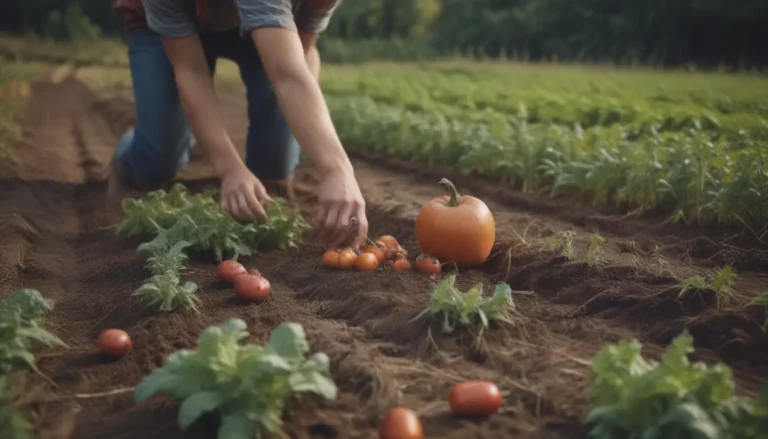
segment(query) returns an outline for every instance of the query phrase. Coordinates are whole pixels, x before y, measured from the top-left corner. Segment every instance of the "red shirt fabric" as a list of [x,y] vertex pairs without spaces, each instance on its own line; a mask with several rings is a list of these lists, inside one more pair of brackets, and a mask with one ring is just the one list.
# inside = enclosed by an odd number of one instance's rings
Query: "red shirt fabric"
[[113,5],[113,9],[114,9],[123,16],[125,23],[125,30],[126,32],[131,30],[144,28],[148,27],[146,20],[144,9],[140,0],[114,0]]

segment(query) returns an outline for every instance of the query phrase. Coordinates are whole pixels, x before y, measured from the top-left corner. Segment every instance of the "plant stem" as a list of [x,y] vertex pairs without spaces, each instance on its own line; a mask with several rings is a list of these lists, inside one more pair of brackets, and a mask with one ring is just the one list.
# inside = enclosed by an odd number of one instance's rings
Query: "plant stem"
[[454,184],[446,178],[442,178],[438,184],[445,188],[448,192],[450,196],[450,200],[445,204],[450,207],[455,207],[459,205],[459,198],[460,196]]

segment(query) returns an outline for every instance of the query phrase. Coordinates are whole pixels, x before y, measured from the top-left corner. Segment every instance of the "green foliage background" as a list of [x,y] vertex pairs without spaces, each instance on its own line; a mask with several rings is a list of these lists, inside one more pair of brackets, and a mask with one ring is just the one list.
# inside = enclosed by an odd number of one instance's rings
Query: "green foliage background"
[[[337,61],[355,61],[370,58],[415,59],[456,52],[485,57],[507,56],[529,60],[550,59],[672,66],[692,63],[702,66],[724,65],[742,69],[768,65],[768,51],[762,49],[768,38],[768,1],[762,0],[537,0],[345,0],[338,10],[325,39],[326,58]],[[34,33],[58,39],[93,39],[102,35],[121,35],[122,20],[111,10],[111,0],[25,0],[5,3],[0,18],[0,33]]]

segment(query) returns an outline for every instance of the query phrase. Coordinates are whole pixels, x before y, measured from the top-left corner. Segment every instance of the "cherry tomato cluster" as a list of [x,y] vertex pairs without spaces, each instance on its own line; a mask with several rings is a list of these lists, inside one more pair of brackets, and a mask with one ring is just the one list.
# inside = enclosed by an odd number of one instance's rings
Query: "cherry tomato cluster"
[[441,272],[442,266],[437,259],[421,253],[413,263],[409,260],[408,253],[392,235],[382,235],[376,241],[372,241],[358,252],[351,248],[337,249],[333,248],[325,251],[322,257],[322,263],[325,267],[344,270],[356,269],[360,271],[374,271],[380,268],[397,271],[411,271],[414,267],[418,271],[429,275],[436,276]]

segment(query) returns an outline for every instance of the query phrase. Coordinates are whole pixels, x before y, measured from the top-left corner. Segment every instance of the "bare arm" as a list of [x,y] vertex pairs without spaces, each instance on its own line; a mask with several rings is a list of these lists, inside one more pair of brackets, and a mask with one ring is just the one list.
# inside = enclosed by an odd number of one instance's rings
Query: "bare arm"
[[216,173],[223,180],[220,201],[222,208],[239,219],[248,220],[255,218],[265,219],[266,215],[261,202],[270,200],[262,184],[248,171],[236,150],[227,132],[219,108],[219,103],[215,93],[213,82],[199,38],[196,34],[180,38],[162,38],[163,44],[173,66],[181,103],[199,144],[203,147]]
[[309,66],[299,34],[294,30],[272,27],[255,28],[251,34],[288,124],[298,142],[322,175],[342,169],[351,173],[352,167],[339,139],[317,80]]
[[317,47],[317,43],[319,36],[318,34],[300,32],[300,37],[303,49],[305,54],[305,58],[310,70],[315,78],[318,82],[320,78],[319,78],[321,66],[321,58]]
[[212,164],[217,175],[221,176],[237,167],[244,166],[227,132],[219,110],[219,105],[208,66],[205,60],[201,44],[198,35],[194,34],[187,37],[179,38],[162,38],[163,44],[174,69],[178,89],[182,106],[189,120],[193,132],[199,143],[205,150]]

